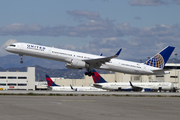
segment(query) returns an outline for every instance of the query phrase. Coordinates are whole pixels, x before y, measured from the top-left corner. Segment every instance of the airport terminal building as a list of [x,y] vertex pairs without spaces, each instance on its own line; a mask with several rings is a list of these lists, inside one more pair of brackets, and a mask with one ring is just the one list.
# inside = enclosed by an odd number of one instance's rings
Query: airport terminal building
[[0,72],[0,89],[3,90],[35,90],[35,67],[27,67],[27,72],[18,72],[20,71],[12,72],[7,71],[5,72]]

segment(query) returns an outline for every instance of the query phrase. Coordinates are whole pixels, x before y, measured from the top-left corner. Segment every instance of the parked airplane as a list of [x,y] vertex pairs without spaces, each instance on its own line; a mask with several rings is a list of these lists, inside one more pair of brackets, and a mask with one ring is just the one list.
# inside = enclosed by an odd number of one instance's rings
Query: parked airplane
[[93,91],[91,92],[96,91],[105,91],[107,90],[98,89],[100,88],[90,87],[81,87],[79,86],[74,88],[70,85],[71,86],[60,86],[54,83],[51,78],[47,75],[46,74],[46,79],[48,87],[52,89],[52,91]]
[[176,92],[177,89],[175,88],[173,83],[165,82],[134,82],[133,84],[130,82],[122,82],[116,83],[118,82],[109,83],[102,78],[99,74],[100,73],[96,72],[93,68],[93,71],[91,71],[95,74],[93,76],[92,74],[93,81],[94,79],[94,83],[93,85],[94,87],[103,89],[108,90],[129,91],[139,91],[143,92],[156,91],[160,91],[158,92],[165,91],[169,91]]
[[102,69],[112,71],[125,73],[132,74],[141,74],[145,75],[158,74],[166,74],[170,72],[168,71],[163,71],[163,69],[165,65],[173,51],[174,51],[175,47],[168,46],[151,58],[144,63],[140,63],[127,61],[125,60],[116,59],[114,58],[118,57],[122,49],[119,50],[115,55],[108,57],[107,57],[100,55],[95,55],[67,50],[50,47],[46,47],[46,46],[32,44],[26,43],[16,43],[9,45],[6,49],[6,51],[21,55],[21,63],[23,63],[23,55],[48,59],[65,62],[67,68],[75,69],[79,69],[86,68],[87,72],[84,74],[91,76],[92,74],[92,70],[95,69]]
[[93,87],[86,87],[76,86],[75,88],[70,85],[72,90],[77,91],[91,91],[93,92],[98,91],[96,92],[104,91],[108,91],[106,90],[105,90]]
[[70,86],[61,86],[54,83],[51,78],[47,75],[46,74],[46,79],[48,87],[49,88],[53,90],[51,91],[73,91]]

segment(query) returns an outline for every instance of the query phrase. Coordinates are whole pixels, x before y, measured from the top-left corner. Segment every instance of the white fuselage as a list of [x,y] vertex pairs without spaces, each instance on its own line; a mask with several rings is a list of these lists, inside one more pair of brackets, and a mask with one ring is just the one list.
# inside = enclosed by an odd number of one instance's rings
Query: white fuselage
[[[41,45],[37,45],[26,43],[14,43],[13,46],[9,46],[5,49],[8,51],[12,53],[18,54],[22,56],[25,55],[29,56],[42,58],[54,60],[59,61],[66,62],[66,64],[71,64],[72,60],[76,60],[80,61],[87,60],[91,59],[104,58],[105,56],[94,55],[85,53],[72,51],[68,50],[61,49],[50,47],[43,46]],[[112,71],[125,73],[132,74],[142,74],[146,75],[155,74],[165,74],[164,71],[159,71],[162,69],[149,66],[143,63],[139,63],[122,60],[113,58],[113,59],[110,60],[110,62],[106,62],[103,64],[99,66],[95,66],[92,68],[108,70]],[[88,67],[86,66],[82,67],[84,68]],[[76,62],[77,64],[79,63],[77,62]],[[154,72],[155,71],[157,72]]]
[[52,91],[93,91],[91,92],[98,91],[107,91],[105,90],[93,87],[84,87],[76,86],[78,87],[74,86],[74,90],[73,88],[72,90],[70,86],[52,86],[51,89],[52,87]]
[[86,87],[76,86],[78,87],[74,86],[74,89],[76,89],[76,91],[90,91],[94,92],[95,91],[100,91],[98,92],[103,91],[107,91],[105,90],[93,87]]
[[[134,85],[132,86],[141,87],[143,89],[159,90],[160,89],[165,91],[172,90],[174,86],[173,87],[173,83],[165,82],[156,82],[158,83],[154,82],[150,83],[152,82],[136,82],[132,83]],[[130,90],[133,88],[131,87],[129,82],[123,83],[123,82],[121,83],[95,83],[94,85],[95,87],[107,90],[117,90],[121,89],[122,90]]]
[[73,91],[70,86],[53,86],[51,87],[52,91]]

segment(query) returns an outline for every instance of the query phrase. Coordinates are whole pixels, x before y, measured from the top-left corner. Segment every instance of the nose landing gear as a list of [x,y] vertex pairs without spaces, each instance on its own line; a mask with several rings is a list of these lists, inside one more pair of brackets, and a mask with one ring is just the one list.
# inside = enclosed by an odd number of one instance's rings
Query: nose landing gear
[[23,62],[23,55],[19,55],[21,56],[20,61],[21,59],[20,63],[22,64]]

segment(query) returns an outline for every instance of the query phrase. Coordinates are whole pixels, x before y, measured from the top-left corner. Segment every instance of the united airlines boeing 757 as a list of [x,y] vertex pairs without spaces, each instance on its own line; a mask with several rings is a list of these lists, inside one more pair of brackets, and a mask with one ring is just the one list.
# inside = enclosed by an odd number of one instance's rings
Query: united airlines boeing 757
[[79,69],[86,68],[87,72],[84,74],[89,76],[93,75],[92,70],[95,69],[100,69],[112,71],[125,73],[130,74],[140,74],[144,75],[159,74],[166,74],[170,72],[166,71],[162,71],[165,65],[173,51],[174,51],[175,47],[168,46],[154,56],[152,57],[144,63],[140,63],[123,60],[114,58],[118,57],[122,49],[119,50],[115,55],[108,57],[107,57],[100,55],[96,55],[73,51],[61,49],[39,45],[32,44],[26,43],[15,43],[10,45],[6,48],[6,51],[13,53],[18,54],[21,56],[21,63],[23,63],[23,55],[48,59],[64,62],[66,63],[66,67],[68,68],[75,69]]

